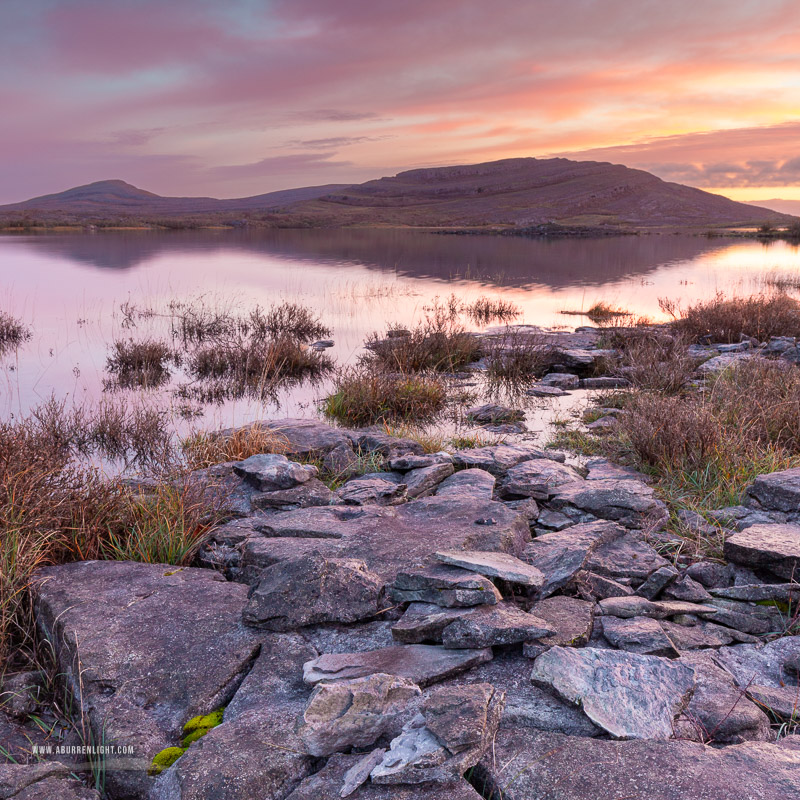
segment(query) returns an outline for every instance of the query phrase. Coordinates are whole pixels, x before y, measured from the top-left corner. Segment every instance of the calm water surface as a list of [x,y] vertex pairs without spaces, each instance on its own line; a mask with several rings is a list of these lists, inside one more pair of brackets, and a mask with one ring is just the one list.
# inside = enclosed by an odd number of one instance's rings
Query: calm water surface
[[[202,296],[208,302],[243,310],[287,300],[311,305],[333,331],[335,357],[340,364],[354,361],[369,334],[392,323],[413,324],[436,296],[444,299],[452,293],[467,301],[484,296],[508,298],[523,310],[518,322],[545,326],[585,324],[585,318],[561,315],[560,311],[586,309],[599,299],[656,319],[662,318],[657,298],[668,297],[688,302],[722,291],[747,293],[761,289],[768,275],[800,275],[800,250],[786,244],[668,235],[549,241],[477,236],[448,236],[392,230],[289,231],[249,232],[109,233],[0,237],[0,307],[23,319],[34,330],[33,340],[5,356],[0,401],[2,418],[22,412],[54,394],[80,403],[101,396],[108,348],[115,337],[148,335],[147,322],[138,322],[136,330],[123,329],[120,305],[130,300],[143,307],[163,308],[171,299],[186,300]],[[280,409],[251,401],[230,402],[206,410],[204,425],[236,424],[267,415],[313,415],[325,387],[296,387],[281,394]]]

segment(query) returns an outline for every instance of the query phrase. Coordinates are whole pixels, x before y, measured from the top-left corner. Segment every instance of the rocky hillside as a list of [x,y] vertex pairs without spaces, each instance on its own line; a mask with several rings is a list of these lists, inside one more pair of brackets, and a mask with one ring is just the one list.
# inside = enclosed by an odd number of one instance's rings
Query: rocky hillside
[[701,228],[782,223],[791,218],[778,212],[742,203],[683,185],[666,182],[649,173],[609,163],[555,159],[518,158],[474,165],[414,170],[352,186],[331,185],[302,188],[237,199],[160,197],[121,181],[102,181],[0,208],[0,221],[7,223],[26,219],[81,222],[165,218],[206,222],[242,222],[280,227],[366,225],[382,224],[421,226],[535,226],[550,223],[582,227],[668,228],[683,227]]

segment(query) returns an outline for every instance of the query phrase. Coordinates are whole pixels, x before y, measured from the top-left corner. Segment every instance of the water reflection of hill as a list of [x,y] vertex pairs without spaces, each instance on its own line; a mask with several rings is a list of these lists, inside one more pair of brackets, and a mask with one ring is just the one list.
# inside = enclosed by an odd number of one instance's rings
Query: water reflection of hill
[[691,259],[728,246],[725,241],[686,236],[650,235],[588,239],[549,240],[486,236],[449,236],[403,230],[341,229],[333,230],[296,230],[245,232],[124,232],[43,236],[26,239],[30,246],[89,268],[117,270],[130,270],[163,255],[234,251],[280,259],[305,260],[336,265],[355,263],[409,277],[449,280],[464,278],[511,286],[544,285],[557,288],[580,284],[597,285],[645,274],[664,264]]

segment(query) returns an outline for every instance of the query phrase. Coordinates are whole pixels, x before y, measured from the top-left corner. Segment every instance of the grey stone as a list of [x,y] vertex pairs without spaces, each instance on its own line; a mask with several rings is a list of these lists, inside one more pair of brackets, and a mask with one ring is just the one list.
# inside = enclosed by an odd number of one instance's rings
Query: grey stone
[[346,432],[356,448],[362,453],[378,453],[389,460],[402,455],[423,455],[423,449],[420,443],[412,439],[403,437],[395,437],[376,429],[368,429],[361,431],[350,431]]
[[543,376],[538,383],[539,386],[550,386],[562,389],[578,389],[581,381],[577,375],[570,373],[551,372]]
[[316,478],[311,478],[310,480],[293,488],[259,493],[254,495],[251,500],[254,508],[266,510],[273,509],[282,511],[319,506],[326,506],[338,502],[338,498],[323,482]]
[[771,737],[769,718],[757,705],[747,698],[735,684],[730,674],[715,662],[713,653],[706,651],[680,655],[680,662],[694,670],[696,682],[695,691],[688,706],[676,723],[676,737],[707,743],[720,743],[733,744],[749,741],[768,741]]
[[[727,560],[753,568],[767,569],[779,576],[791,580],[800,576],[800,525],[785,524],[781,525],[755,525],[729,536],[724,543],[724,553]],[[800,469],[789,472],[796,472],[800,484]],[[800,488],[797,495],[800,503]]]
[[545,582],[539,590],[538,595],[540,599],[549,596],[565,586],[582,570],[594,551],[604,543],[616,539],[625,533],[624,529],[614,523],[608,522],[596,522],[574,526],[564,531],[550,533],[538,536],[525,548],[522,558],[545,574]]
[[768,707],[778,716],[785,720],[793,719],[800,704],[800,682],[795,666],[800,655],[800,637],[792,636],[775,640],[765,645],[742,644],[719,648],[714,659],[732,674],[738,687],[762,707]]
[[441,643],[443,630],[452,622],[459,617],[470,613],[470,609],[462,608],[444,608],[436,604],[419,602],[411,602],[402,617],[392,628],[392,635],[398,641],[405,644]]
[[0,709],[5,712],[14,716],[22,718],[34,713],[44,699],[45,673],[37,670],[4,675],[0,684]]
[[584,712],[593,722],[616,738],[668,739],[672,734],[674,718],[686,707],[694,689],[694,676],[691,669],[671,661],[654,656],[592,648],[568,648],[554,647],[538,657],[534,662],[531,680],[538,685],[552,688],[565,700],[581,706]]
[[285,800],[335,800],[335,798],[351,796],[356,800],[482,800],[479,794],[462,778],[452,782],[439,784],[430,783],[410,785],[381,785],[366,781],[349,795],[344,792],[353,783],[345,777],[360,764],[361,754],[348,755],[333,755],[322,769],[305,779]]
[[475,764],[489,747],[498,727],[505,700],[504,695],[489,684],[474,684],[466,686],[441,687],[428,695],[422,705],[422,713],[404,726],[403,733],[392,742],[381,763],[372,770],[371,780],[378,784],[450,783],[456,780]]
[[241,626],[241,614],[246,602],[247,586],[226,582],[220,574],[209,570],[116,561],[85,561],[44,569],[37,573],[35,601],[38,629],[53,645],[65,685],[81,703],[96,740],[131,746],[135,755],[125,769],[108,769],[105,788],[118,796],[145,796],[152,780],[145,774],[153,757],[164,748],[177,744],[182,725],[193,716],[206,714],[230,701],[259,652],[259,640]]
[[406,501],[407,497],[407,487],[399,473],[370,473],[352,478],[335,492],[340,501],[347,505],[360,506],[372,503],[383,506],[397,505]]
[[396,644],[391,631],[393,625],[396,620],[382,618],[390,615],[388,611],[378,620],[371,622],[362,622],[356,625],[334,623],[305,628],[300,632],[305,640],[319,653],[341,653],[362,652],[378,649]]
[[602,620],[603,633],[606,639],[616,648],[630,652],[648,655],[671,657],[677,656],[677,651],[672,642],[665,633],[660,623],[656,620],[649,617],[636,617],[624,619],[612,616],[604,616]]
[[779,609],[772,605],[762,605],[730,600],[719,598],[712,598],[707,604],[717,609],[712,618],[714,622],[749,634],[760,635],[776,632],[782,632],[787,622]]
[[383,582],[379,577],[369,572],[364,563],[353,559],[326,558],[316,553],[302,558],[280,562],[264,570],[258,583],[251,592],[243,617],[246,624],[273,631],[285,631],[322,622],[353,622],[373,616],[378,613],[378,604]]
[[420,686],[426,686],[491,659],[492,655],[491,649],[463,650],[450,650],[430,645],[400,645],[357,653],[326,654],[303,664],[303,680],[310,685],[323,680],[351,679],[381,672],[408,678]]
[[540,588],[544,582],[544,577],[540,570],[507,553],[471,551],[439,551],[433,555],[440,562],[481,574],[485,576],[498,578],[508,582],[536,589]]
[[702,603],[711,599],[709,592],[698,582],[694,580],[687,574],[683,574],[666,588],[663,595],[667,598],[689,602],[698,602]]
[[265,634],[262,638],[262,647],[256,662],[225,710],[223,722],[194,743],[173,765],[156,778],[147,800],[210,800],[215,797],[230,800],[250,800],[255,797],[271,800],[280,800],[314,770],[316,759],[306,753],[303,743],[294,732],[295,720],[305,706],[308,694],[302,679],[302,663],[316,652],[297,634]]
[[548,398],[565,396],[570,393],[558,387],[538,383],[526,390],[526,395],[543,398]]
[[631,588],[608,577],[588,571],[582,570],[575,575],[575,584],[583,596],[590,596],[598,600],[615,597],[622,597],[629,596],[634,593]]
[[391,458],[386,462],[389,469],[397,471],[405,472],[413,470],[426,468],[438,463],[452,463],[452,456],[447,453],[442,452],[434,454],[416,455],[411,453],[398,455]]
[[759,475],[747,489],[747,494],[759,503],[761,509],[785,512],[797,512],[800,508],[800,467]]
[[360,678],[329,683],[323,682],[317,684],[312,692],[305,710],[298,719],[296,732],[312,756],[326,756],[355,747],[362,748],[370,746],[384,734],[394,729],[399,718],[407,714],[410,700],[421,695],[420,689],[409,680],[397,676],[379,673]]
[[502,422],[517,422],[525,419],[525,415],[524,411],[497,404],[490,403],[471,408],[466,411],[466,419],[480,425]]
[[554,629],[554,633],[539,638],[538,642],[524,645],[524,654],[529,657],[536,657],[532,648],[558,646],[579,647],[585,645],[591,637],[594,625],[594,604],[577,598],[565,596],[552,596],[536,602],[529,611],[544,621],[550,628]]
[[729,570],[727,565],[717,563],[708,561],[700,561],[689,566],[686,571],[688,575],[708,589],[717,588],[729,585]]
[[289,489],[306,482],[317,475],[318,469],[311,465],[302,465],[288,460],[286,456],[275,454],[258,454],[233,464],[234,472],[262,492]]
[[698,366],[697,371],[701,376],[705,376],[722,372],[732,367],[744,359],[748,359],[754,356],[749,353],[729,353],[716,356],[709,359]]
[[287,419],[267,420],[252,423],[252,426],[260,427],[275,432],[281,439],[284,451],[288,457],[320,457],[343,445],[347,446],[351,445],[351,440],[345,431],[337,429],[313,419]]
[[554,511],[547,508],[541,510],[537,520],[537,527],[541,533],[560,531],[575,525],[576,523],[568,517],[560,512]]
[[710,594],[715,597],[752,602],[768,600],[787,601],[797,601],[800,597],[800,583],[782,583],[780,584],[747,584],[721,588],[711,589]]
[[404,478],[407,488],[407,496],[412,499],[430,494],[446,479],[453,475],[454,469],[451,463],[446,462],[412,470],[406,473]]
[[598,518],[616,521],[628,528],[655,528],[667,520],[668,514],[663,503],[655,497],[652,487],[637,480],[618,480],[608,479],[569,483],[559,487],[550,502],[552,507],[558,511],[570,506],[591,514]]
[[529,444],[502,444],[470,449],[460,450],[453,453],[454,464],[461,468],[479,468],[487,471],[499,478],[503,478],[510,468],[522,462],[536,458],[547,458],[558,461],[565,461],[565,456],[551,451],[546,451]]
[[456,497],[467,496],[477,499],[491,500],[493,495],[496,481],[495,477],[483,469],[463,469],[445,479],[439,486],[436,492],[438,497]]
[[636,589],[636,594],[649,599],[654,599],[664,589],[678,577],[679,573],[673,566],[667,565],[654,570],[640,586]]
[[431,603],[445,607],[467,607],[485,604],[496,604],[501,598],[500,593],[489,579],[475,573],[453,567],[438,564],[420,569],[398,572],[394,583],[389,587],[390,597],[396,602],[418,602]]
[[583,482],[583,478],[573,467],[547,459],[531,459],[509,469],[499,489],[501,495],[505,497],[530,497],[540,500],[547,500],[556,492],[557,488],[565,484],[575,482]]
[[501,797],[505,800],[577,800],[702,800],[783,800],[800,794],[800,751],[785,744],[750,742],[723,748],[714,748],[693,742],[640,740],[628,741],[610,741],[567,736],[517,727],[499,730],[492,750],[486,754],[473,773],[473,780],[487,797]]
[[716,624],[697,619],[693,624],[679,624],[673,621],[661,620],[661,626],[677,650],[682,651],[724,646],[736,641],[734,633],[729,629]]
[[591,377],[583,378],[580,383],[581,388],[589,390],[602,390],[622,388],[626,388],[631,385],[629,380],[620,376],[601,376],[597,377]]
[[358,761],[344,774],[341,788],[339,792],[340,797],[348,797],[357,789],[367,781],[370,773],[374,767],[381,762],[386,751],[384,748],[376,748]]
[[667,561],[662,557],[648,544],[632,532],[600,543],[587,558],[585,569],[616,579],[627,578],[644,580],[655,570],[668,565]]
[[618,419],[613,415],[605,415],[600,417],[592,422],[585,425],[586,430],[595,434],[600,434],[607,433],[615,429],[619,423]]
[[340,479],[349,477],[357,474],[359,466],[359,458],[350,444],[342,442],[324,454],[321,459],[322,466],[326,472],[335,476]]
[[538,639],[554,632],[542,619],[523,611],[513,604],[504,603],[491,606],[483,606],[475,609],[470,613],[459,617],[448,625],[442,632],[442,642],[446,648],[478,648],[505,645]]
[[54,800],[100,800],[99,793],[82,785],[79,781],[70,777],[68,767],[56,761],[44,761],[36,764],[0,764],[0,800]]

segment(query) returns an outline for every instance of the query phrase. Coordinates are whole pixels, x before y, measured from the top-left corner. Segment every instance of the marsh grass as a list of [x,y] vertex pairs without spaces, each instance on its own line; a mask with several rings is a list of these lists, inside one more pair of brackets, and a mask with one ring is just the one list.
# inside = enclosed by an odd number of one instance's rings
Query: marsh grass
[[490,395],[505,393],[512,397],[518,396],[550,368],[554,360],[554,350],[541,335],[508,327],[502,334],[488,338],[485,345],[485,358],[487,382],[487,390]]
[[107,388],[156,388],[166,383],[171,376],[168,364],[176,358],[168,344],[155,339],[133,340],[134,339],[114,341],[111,352],[107,359],[107,370],[112,376],[112,381],[107,383]]
[[661,329],[643,328],[629,328],[625,334],[618,330],[614,333],[618,348],[621,353],[621,372],[635,388],[646,391],[667,394],[675,394],[680,392],[689,384],[700,361],[697,357],[690,355],[688,348],[689,343],[687,335],[679,333],[671,334]]
[[19,346],[32,338],[32,331],[20,320],[5,311],[0,310],[0,355]]
[[764,341],[773,336],[800,336],[800,302],[781,291],[774,291],[745,296],[727,296],[720,292],[712,299],[699,302],[682,310],[676,302],[661,298],[659,302],[660,308],[672,318],[671,327],[695,342],[707,337],[716,342],[739,342],[742,335]]
[[187,468],[191,470],[202,469],[226,462],[243,460],[255,454],[267,453],[286,454],[288,447],[288,440],[279,432],[256,423],[229,431],[213,432],[201,432],[193,434],[184,439],[181,444]]
[[411,374],[389,374],[358,367],[342,370],[334,379],[332,393],[323,401],[322,410],[326,416],[347,427],[362,427],[378,423],[398,421],[430,421],[444,410],[447,397],[446,386],[441,379],[433,375]]
[[463,313],[475,324],[485,326],[493,322],[509,322],[519,317],[522,312],[518,306],[510,301],[497,298],[491,298],[483,296],[471,302],[462,304],[461,308]]

